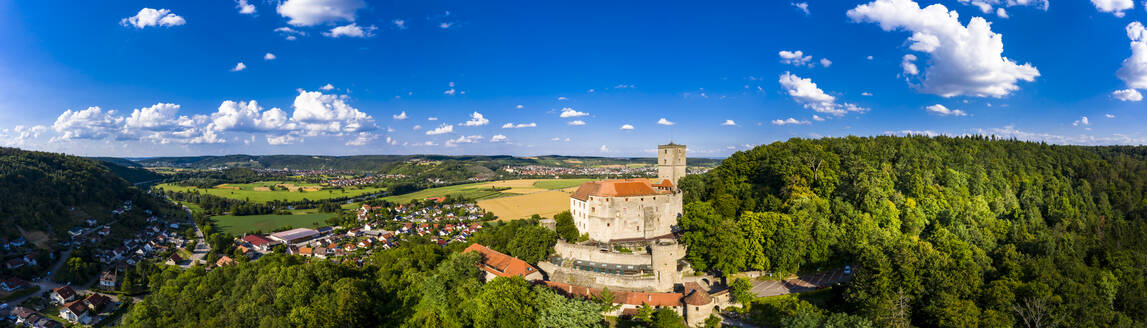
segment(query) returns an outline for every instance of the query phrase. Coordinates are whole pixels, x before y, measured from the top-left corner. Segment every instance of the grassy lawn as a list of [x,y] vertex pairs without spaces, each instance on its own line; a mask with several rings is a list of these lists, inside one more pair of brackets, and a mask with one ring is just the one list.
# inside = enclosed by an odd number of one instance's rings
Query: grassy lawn
[[297,228],[302,227],[312,227],[325,224],[325,221],[334,214],[329,213],[315,213],[311,214],[291,215],[264,215],[232,216],[228,215],[222,216],[214,216],[213,218],[218,226],[225,232],[234,235],[239,235],[244,233],[258,231],[269,232],[284,226],[289,226]]
[[406,203],[413,199],[423,199],[442,196],[453,195],[460,195],[470,199],[477,200],[495,198],[503,196],[502,192],[492,190],[488,187],[481,187],[487,182],[480,182],[478,183],[473,183],[434,188],[426,189],[411,193],[385,197],[384,199],[391,202]]
[[[171,184],[161,184],[154,187],[174,191],[195,191],[221,197],[236,199],[248,199],[254,202],[265,202],[275,200],[300,201],[305,198],[309,200],[320,200],[332,198],[347,197],[376,193],[385,191],[381,188],[362,188],[348,187],[341,190],[332,189],[326,190],[305,190],[301,188],[319,188],[320,186],[313,184],[272,181],[262,181],[248,184],[227,184],[205,189],[179,186]],[[263,188],[280,184],[285,184],[300,187],[294,191],[282,190],[269,191]]]

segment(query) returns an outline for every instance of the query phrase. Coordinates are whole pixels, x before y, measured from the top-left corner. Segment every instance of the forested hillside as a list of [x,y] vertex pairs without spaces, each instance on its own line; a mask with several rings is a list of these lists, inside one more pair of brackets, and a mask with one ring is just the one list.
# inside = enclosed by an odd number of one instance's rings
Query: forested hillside
[[68,227],[81,224],[86,219],[107,217],[113,207],[121,205],[123,201],[140,199],[140,191],[110,170],[101,162],[81,157],[41,152],[25,151],[12,148],[0,148],[0,199],[0,226],[10,228],[0,229],[0,238],[17,236],[18,230],[10,227],[18,226],[29,231],[44,231],[50,234],[62,235]]
[[681,182],[687,197],[686,212],[680,223],[694,268],[727,274],[750,270],[789,272],[849,264],[858,267],[836,310],[863,315],[881,326],[905,327],[909,325],[931,327],[1144,326],[1147,322],[1147,208],[1147,164],[1145,148],[1060,146],[983,138],[913,137],[848,138],[783,141],[734,154],[705,176],[690,176]]

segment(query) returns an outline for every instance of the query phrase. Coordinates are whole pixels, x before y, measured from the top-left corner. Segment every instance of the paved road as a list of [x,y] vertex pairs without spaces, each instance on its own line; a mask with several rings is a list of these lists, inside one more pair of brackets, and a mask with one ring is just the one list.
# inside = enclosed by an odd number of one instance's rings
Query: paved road
[[754,281],[752,291],[756,295],[761,297],[774,296],[810,291],[830,286],[836,283],[847,281],[851,279],[851,275],[844,274],[842,269],[802,276],[796,278],[784,280]]
[[192,212],[189,207],[183,206],[183,207],[188,214],[188,218],[192,223],[195,228],[197,240],[196,247],[193,252],[191,260],[187,266],[181,266],[187,268],[192,264],[199,261],[205,261],[206,256],[210,251],[210,245],[206,243],[203,233],[199,226],[195,223]]

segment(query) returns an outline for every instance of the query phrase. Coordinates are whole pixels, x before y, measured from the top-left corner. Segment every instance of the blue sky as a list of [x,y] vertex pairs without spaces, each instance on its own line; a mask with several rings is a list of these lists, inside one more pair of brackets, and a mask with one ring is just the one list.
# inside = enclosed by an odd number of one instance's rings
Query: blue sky
[[651,156],[655,145],[670,140],[689,145],[691,156],[721,157],[754,145],[797,137],[898,134],[988,134],[1061,144],[1147,144],[1147,108],[1140,93],[1147,90],[1147,39],[1145,2],[1125,0],[1061,1],[1007,0],[916,1],[902,0],[784,2],[504,1],[500,2],[315,0],[84,2],[63,5],[40,1],[0,1],[0,134],[0,145],[84,155],[131,156],[249,154],[465,154]]

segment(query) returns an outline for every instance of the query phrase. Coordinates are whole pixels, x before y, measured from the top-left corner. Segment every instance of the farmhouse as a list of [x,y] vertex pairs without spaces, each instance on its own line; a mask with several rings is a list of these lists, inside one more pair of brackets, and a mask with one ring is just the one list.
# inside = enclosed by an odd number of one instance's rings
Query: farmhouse
[[69,286],[62,286],[64,287],[55,288],[50,295],[50,297],[54,303],[63,304],[71,301],[75,298],[76,294],[74,290]]
[[89,314],[89,308],[85,302],[81,300],[77,300],[68,303],[61,307],[60,310],[59,316],[64,319],[75,323],[88,324],[91,322],[91,317]]
[[466,248],[463,252],[476,252],[481,254],[482,258],[479,264],[480,268],[486,271],[485,281],[489,281],[497,277],[507,277],[520,276],[529,281],[538,280],[542,280],[542,274],[535,268],[522,260],[499,252],[476,243]]
[[262,252],[267,252],[271,246],[272,246],[278,243],[263,236],[259,235],[250,234],[252,235],[247,235],[242,238],[243,241],[248,243],[255,249]]
[[285,243],[295,243],[311,239],[319,235],[319,232],[315,230],[306,228],[298,228],[271,234],[270,239]]

